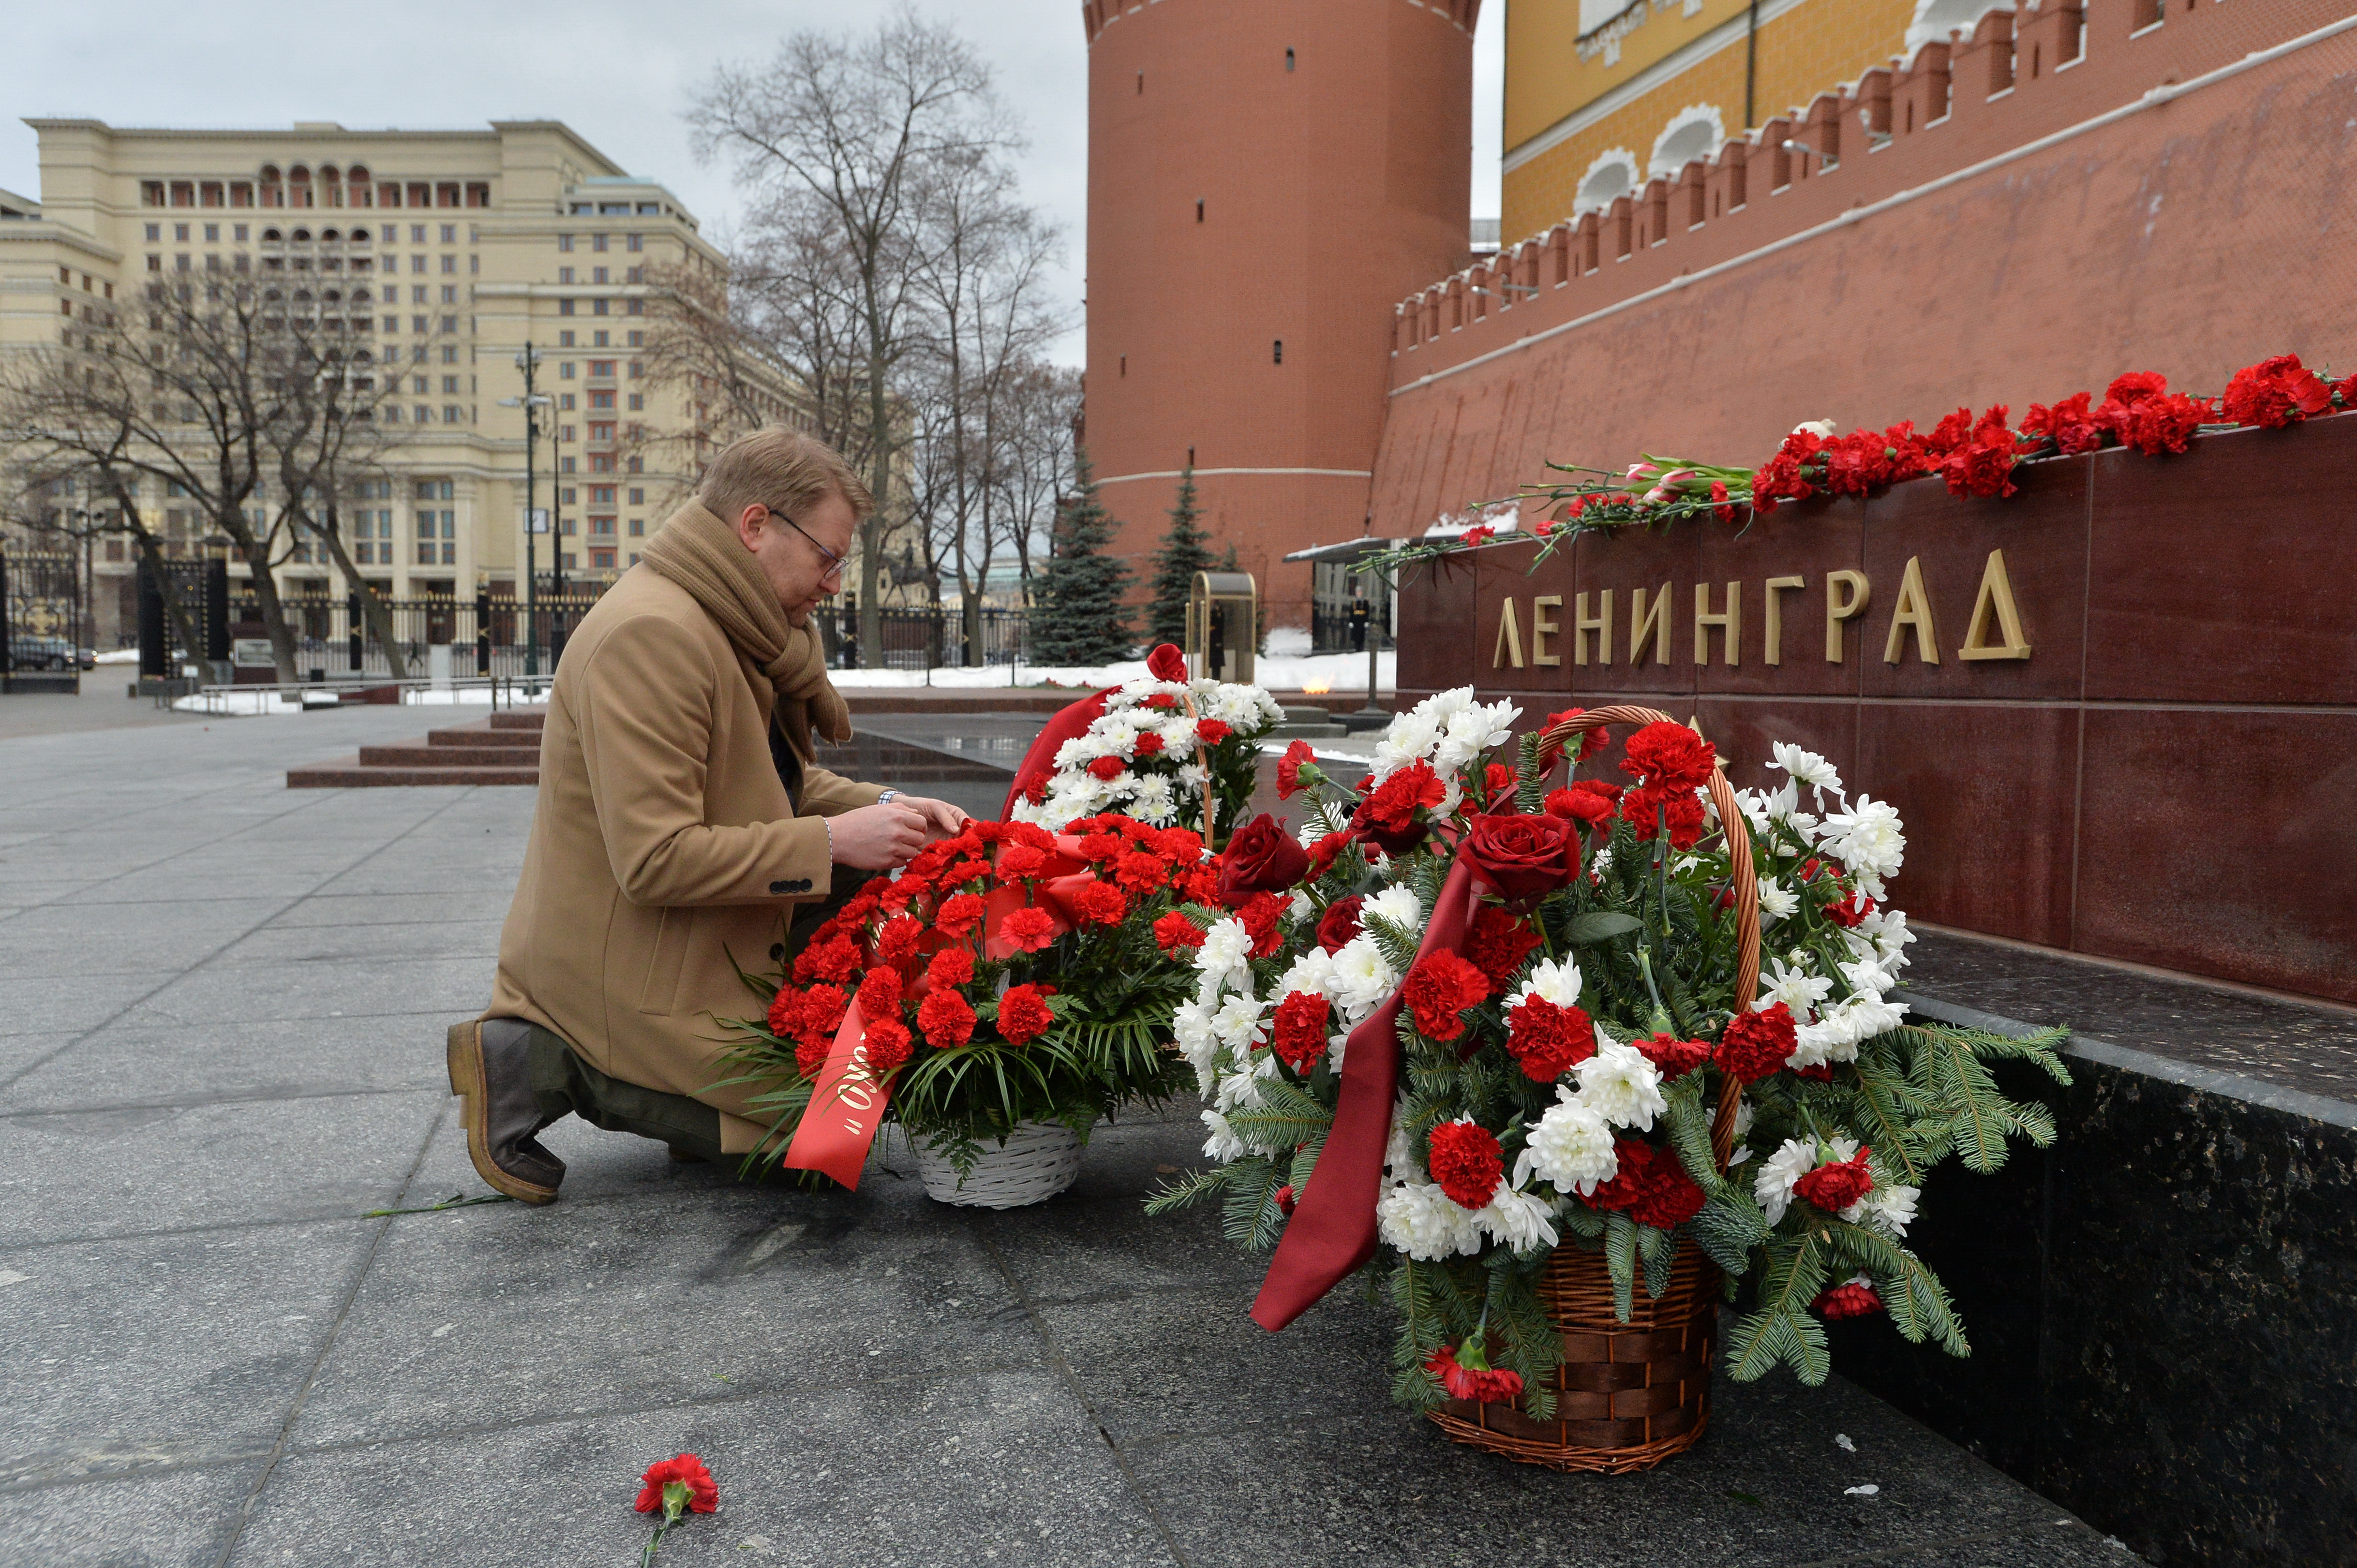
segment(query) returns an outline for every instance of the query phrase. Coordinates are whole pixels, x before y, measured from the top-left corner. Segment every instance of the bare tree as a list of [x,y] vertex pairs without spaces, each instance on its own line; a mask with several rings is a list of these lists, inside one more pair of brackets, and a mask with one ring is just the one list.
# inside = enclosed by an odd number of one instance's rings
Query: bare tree
[[382,415],[398,391],[398,371],[339,361],[317,365],[309,375],[290,379],[284,416],[272,426],[269,439],[276,474],[277,527],[289,540],[313,542],[326,553],[359,603],[371,638],[383,650],[393,679],[405,679],[411,672],[389,609],[373,583],[359,572],[345,543],[341,525],[343,502],[370,477],[380,473],[390,441]]
[[877,592],[883,570],[885,537],[896,514],[891,487],[903,414],[891,396],[895,367],[927,333],[910,297],[917,252],[923,242],[920,196],[923,172],[945,159],[1013,149],[1019,140],[993,91],[988,70],[953,29],[922,21],[905,7],[864,38],[803,30],[786,38],[767,68],[723,66],[688,111],[699,156],[726,156],[746,184],[761,193],[769,224],[799,229],[815,216],[824,220],[854,333],[847,360],[856,366],[866,423],[864,456],[878,510],[863,526],[860,615],[863,657],[873,657],[881,645]]
[[996,487],[1009,520],[1008,534],[1016,550],[1025,601],[1030,601],[1035,550],[1044,553],[1058,501],[1074,478],[1076,458],[1075,430],[1081,401],[1081,374],[1074,369],[1036,360],[1008,379],[1000,429],[1003,454],[996,469]]

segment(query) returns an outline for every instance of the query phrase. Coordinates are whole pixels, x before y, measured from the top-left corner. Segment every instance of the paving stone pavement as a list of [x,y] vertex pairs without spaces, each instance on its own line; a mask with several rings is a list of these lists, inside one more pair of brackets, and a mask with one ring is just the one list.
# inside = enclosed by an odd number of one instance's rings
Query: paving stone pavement
[[1457,1448],[1386,1402],[1387,1313],[1347,1289],[1276,1337],[1243,1319],[1257,1272],[1219,1240],[1211,1214],[1147,1221],[1140,1194],[1198,1151],[1184,1112],[1100,1129],[1074,1190],[1038,1208],[985,1216],[929,1204],[903,1155],[889,1155],[855,1194],[739,1186],[722,1169],[673,1165],[661,1146],[565,1122],[548,1140],[572,1165],[561,1204],[362,1218],[483,1190],[468,1165],[442,1069],[443,1026],[481,1004],[533,799],[522,789],[286,791],[285,767],[416,732],[416,714],[377,710],[0,739],[0,1562],[45,1564],[628,1564],[647,1533],[630,1506],[643,1465],[687,1449],[712,1464],[724,1504],[664,1543],[669,1563],[1539,1564],[2110,1564],[2132,1561],[2083,1523],[1848,1384],[1720,1386],[1713,1433],[1698,1449],[1641,1477],[1556,1477]]

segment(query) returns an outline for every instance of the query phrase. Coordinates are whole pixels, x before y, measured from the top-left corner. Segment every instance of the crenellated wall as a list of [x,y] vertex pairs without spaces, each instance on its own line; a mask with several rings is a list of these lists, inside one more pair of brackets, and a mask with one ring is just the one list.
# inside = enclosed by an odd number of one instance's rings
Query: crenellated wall
[[1403,300],[1393,317],[1392,391],[1374,478],[1372,532],[1398,535],[1544,477],[1548,459],[1618,467],[1643,450],[1727,462],[1760,461],[1799,419],[1928,423],[1960,403],[2049,402],[2130,369],[2161,369],[2188,390],[2216,392],[2235,367],[2279,350],[2357,370],[2357,318],[2345,306],[2357,279],[2357,35],[2347,5],[2315,0],[2051,0],[1981,24],[1784,117],[1597,213],[1535,236]]

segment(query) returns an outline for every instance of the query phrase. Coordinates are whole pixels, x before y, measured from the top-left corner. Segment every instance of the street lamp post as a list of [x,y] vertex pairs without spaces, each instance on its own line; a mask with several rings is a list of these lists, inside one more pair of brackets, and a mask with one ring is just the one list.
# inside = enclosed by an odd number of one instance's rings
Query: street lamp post
[[550,404],[551,399],[535,392],[535,370],[542,358],[529,339],[514,360],[522,374],[524,390],[522,397],[499,400],[501,407],[522,407],[526,420],[527,502],[524,522],[526,566],[524,585],[525,633],[525,677],[530,680],[539,674],[536,614],[536,553],[533,528],[536,499],[537,408]]

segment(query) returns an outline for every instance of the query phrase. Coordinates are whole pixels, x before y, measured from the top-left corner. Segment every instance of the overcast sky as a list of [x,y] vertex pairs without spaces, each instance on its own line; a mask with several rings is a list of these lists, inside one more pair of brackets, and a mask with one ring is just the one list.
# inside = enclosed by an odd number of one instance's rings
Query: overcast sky
[[[351,127],[476,127],[494,119],[562,119],[626,170],[665,182],[713,232],[727,229],[735,200],[723,170],[695,164],[679,112],[718,60],[765,59],[786,32],[881,16],[881,5],[824,0],[693,0],[659,6],[604,0],[484,5],[478,0],[415,0],[391,9],[230,0],[192,6],[180,0],[119,0],[93,10],[59,5],[13,7],[0,61],[0,188],[38,196],[37,139],[19,116],[90,116],[125,126],[280,127],[297,120],[332,120]],[[1069,241],[1065,296],[1078,304],[1085,212],[1085,48],[1077,0],[916,0],[920,11],[954,22],[994,65],[1002,92],[1027,120],[1031,145],[1021,164],[1028,199],[1063,225]],[[1496,213],[1504,0],[1489,0],[1478,36],[1472,214]],[[1077,330],[1064,340],[1059,357],[1077,362],[1082,347]]]

